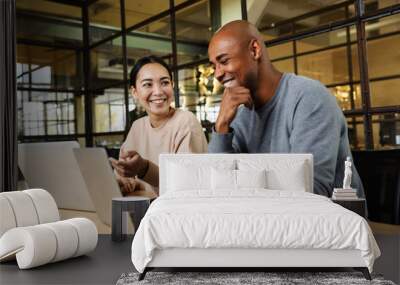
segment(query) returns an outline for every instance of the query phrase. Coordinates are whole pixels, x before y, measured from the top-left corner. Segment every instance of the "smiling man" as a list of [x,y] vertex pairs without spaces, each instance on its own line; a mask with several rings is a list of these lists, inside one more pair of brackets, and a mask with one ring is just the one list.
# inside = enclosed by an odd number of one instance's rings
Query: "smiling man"
[[[334,98],[320,82],[304,77],[289,73],[281,73],[271,64],[261,35],[253,25],[245,21],[240,20],[228,23],[215,33],[210,42],[208,51],[210,62],[215,66],[215,76],[225,87],[218,116],[209,146],[209,152],[248,153],[312,153],[314,157],[314,192],[323,195],[330,197],[334,187],[342,187],[344,171],[344,162],[347,156],[351,156],[348,138],[346,121]],[[357,189],[358,197],[364,197],[363,187],[357,172],[353,165],[352,187]]]

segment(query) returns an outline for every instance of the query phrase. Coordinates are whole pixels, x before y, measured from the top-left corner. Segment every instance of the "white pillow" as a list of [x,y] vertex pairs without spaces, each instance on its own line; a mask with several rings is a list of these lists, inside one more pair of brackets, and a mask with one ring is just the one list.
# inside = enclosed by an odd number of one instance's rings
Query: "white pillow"
[[211,179],[212,189],[215,190],[221,189],[228,190],[237,190],[241,188],[266,188],[267,185],[266,180],[266,170],[254,170],[250,171],[246,170],[236,170],[218,169],[212,168],[211,173]]
[[181,159],[183,160],[169,161],[166,165],[168,169],[167,171],[168,175],[167,180],[167,191],[176,191],[195,190],[193,189],[202,190],[212,190],[211,181],[211,169],[224,169],[226,170],[235,168],[235,160],[225,160],[205,161],[202,163],[194,163],[193,161],[186,159]]
[[171,163],[170,162],[168,171],[170,174],[167,180],[168,185],[167,189],[173,191],[183,191],[193,189],[205,189],[209,188],[210,182],[210,167],[189,167],[181,164]]
[[236,170],[228,169],[217,169],[213,167],[211,169],[211,188],[214,190],[222,189],[231,190],[235,190],[236,188]]
[[253,170],[266,169],[266,175],[267,187],[265,188],[276,190],[305,191],[310,188],[307,174],[310,172],[305,161],[301,160],[280,159],[272,160],[250,159],[237,159],[238,170]]
[[267,188],[267,173],[265,169],[261,169],[263,170],[235,170],[236,174],[237,188]]

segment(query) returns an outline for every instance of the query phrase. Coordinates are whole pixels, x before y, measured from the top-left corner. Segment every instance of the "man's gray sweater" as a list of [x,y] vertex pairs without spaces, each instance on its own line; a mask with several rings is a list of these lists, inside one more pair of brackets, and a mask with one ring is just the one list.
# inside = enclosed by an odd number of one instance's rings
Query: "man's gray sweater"
[[[314,193],[330,197],[334,187],[342,187],[344,175],[344,163],[347,156],[351,156],[348,138],[346,120],[335,99],[326,88],[319,82],[305,77],[284,73],[280,81],[274,96],[263,106],[256,110],[251,110],[243,106],[239,108],[235,118],[231,124],[233,131],[227,134],[219,134],[214,131],[208,148],[210,153],[312,153],[314,158]],[[357,189],[359,198],[364,196],[362,183],[353,163],[353,173],[351,186]]]

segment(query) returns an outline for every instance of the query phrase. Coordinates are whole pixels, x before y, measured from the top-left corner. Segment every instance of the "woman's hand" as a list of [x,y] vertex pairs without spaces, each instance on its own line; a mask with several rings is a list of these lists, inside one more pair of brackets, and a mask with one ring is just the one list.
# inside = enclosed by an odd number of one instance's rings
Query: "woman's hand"
[[148,169],[149,161],[141,157],[140,154],[135,151],[127,151],[121,150],[120,159],[116,160],[112,158],[109,158],[116,172],[122,177],[133,177],[137,176],[140,178],[144,177]]
[[121,191],[123,195],[125,195],[129,193],[134,192],[136,187],[136,180],[133,178],[129,178],[121,177],[117,175],[116,178],[119,185]]
[[140,181],[133,178],[120,177],[119,175],[116,175],[116,178],[119,185],[121,191],[123,195],[126,195],[133,192],[138,191],[145,191],[145,187],[143,183],[143,182]]

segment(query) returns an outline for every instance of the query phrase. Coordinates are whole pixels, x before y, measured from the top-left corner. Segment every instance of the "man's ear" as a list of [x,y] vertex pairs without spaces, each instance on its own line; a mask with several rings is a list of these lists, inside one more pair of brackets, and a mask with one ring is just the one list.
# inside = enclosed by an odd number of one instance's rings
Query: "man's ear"
[[249,46],[250,52],[253,59],[257,60],[261,58],[262,46],[261,48],[260,42],[256,39],[251,39]]

